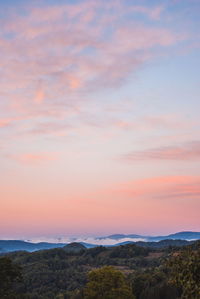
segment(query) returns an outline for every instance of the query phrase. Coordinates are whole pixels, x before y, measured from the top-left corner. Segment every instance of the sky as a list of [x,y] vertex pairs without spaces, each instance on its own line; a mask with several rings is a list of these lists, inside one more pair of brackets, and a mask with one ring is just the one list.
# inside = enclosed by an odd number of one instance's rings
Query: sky
[[1,0],[0,5],[0,238],[23,238],[47,236],[97,236],[114,233],[165,234],[186,230],[200,231],[200,225],[200,73],[200,2],[196,0],[169,0],[165,1],[153,0],[91,0],[79,1],[59,0],[26,1],[20,0]]

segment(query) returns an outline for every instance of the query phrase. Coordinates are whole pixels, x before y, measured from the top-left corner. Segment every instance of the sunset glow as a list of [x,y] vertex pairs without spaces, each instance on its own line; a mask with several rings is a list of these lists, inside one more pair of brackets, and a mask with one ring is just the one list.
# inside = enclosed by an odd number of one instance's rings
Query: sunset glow
[[148,1],[102,0],[73,1],[69,0],[18,1],[14,0],[0,4],[0,133],[0,238],[14,238],[63,235],[90,236],[115,233],[161,234],[187,230],[200,230],[200,88],[200,47],[199,22],[200,2],[193,0]]

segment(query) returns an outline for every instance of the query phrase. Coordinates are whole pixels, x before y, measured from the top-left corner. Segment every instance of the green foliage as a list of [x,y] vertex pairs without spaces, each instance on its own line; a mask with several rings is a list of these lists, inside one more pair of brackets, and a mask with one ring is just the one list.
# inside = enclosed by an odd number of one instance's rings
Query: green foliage
[[[72,250],[68,251],[61,248],[39,251],[31,253],[25,252],[15,252],[8,255],[12,261],[12,265],[18,264],[22,266],[23,282],[17,284],[14,276],[10,281],[10,290],[15,290],[15,293],[19,293],[20,297],[4,297],[0,296],[3,299],[23,298],[38,299],[84,299],[83,294],[92,296],[90,287],[90,294],[86,294],[89,286],[93,285],[97,293],[96,283],[100,285],[100,281],[89,281],[86,288],[88,273],[92,273],[98,271],[106,266],[115,266],[108,268],[112,275],[107,279],[104,272],[103,289],[107,284],[111,293],[106,299],[115,298],[130,298],[130,285],[136,299],[176,299],[180,298],[195,299],[199,298],[193,293],[188,293],[188,297],[184,297],[186,293],[184,283],[182,285],[176,277],[178,271],[179,275],[183,268],[183,264],[179,269],[180,263],[176,261],[182,256],[182,262],[193,262],[186,267],[187,271],[186,280],[191,282],[192,287],[186,289],[194,290],[199,286],[198,282],[199,264],[199,255],[197,256],[200,245],[196,242],[181,254],[181,248],[170,248],[155,249],[143,248],[133,244],[106,248],[101,246],[95,248],[76,251]],[[116,280],[112,277],[118,277],[116,287],[111,287],[112,283]],[[97,299],[100,297],[87,297]],[[0,285],[4,281],[0,279]],[[165,261],[168,260],[167,267]],[[168,282],[173,280],[173,284]],[[119,294],[119,288],[121,293]]]
[[147,256],[150,250],[147,248],[137,246],[133,244],[129,244],[127,245],[123,245],[115,247],[113,249],[110,254],[110,258],[129,258],[139,256]]
[[13,287],[15,283],[21,280],[22,278],[21,273],[21,269],[18,265],[14,264],[10,258],[6,257],[2,257],[1,259],[0,257],[0,298],[4,299],[5,298],[11,299],[12,298],[17,298],[17,294],[15,292]]
[[99,246],[97,247],[96,247],[89,249],[85,252],[85,255],[89,255],[94,258],[95,257],[101,253],[108,250],[107,249],[107,248],[103,246]]
[[140,271],[137,272],[132,275],[129,278],[132,283],[133,289],[137,299],[175,299],[179,297],[179,290],[175,287],[169,284],[167,280],[168,280],[167,274],[161,269],[157,268],[153,269],[146,269],[148,270],[142,272]]
[[110,266],[106,266],[99,269],[94,270],[89,273],[89,280],[84,290],[84,299],[125,299],[130,298],[128,299],[133,299],[134,297],[132,294],[130,286],[127,283],[124,276],[121,272]]
[[199,299],[200,297],[200,242],[198,247],[194,250],[192,250],[192,247],[185,248],[180,254],[178,254],[168,261],[168,265],[170,270],[171,270],[170,277],[170,282],[182,288],[182,294],[181,298],[188,299]]

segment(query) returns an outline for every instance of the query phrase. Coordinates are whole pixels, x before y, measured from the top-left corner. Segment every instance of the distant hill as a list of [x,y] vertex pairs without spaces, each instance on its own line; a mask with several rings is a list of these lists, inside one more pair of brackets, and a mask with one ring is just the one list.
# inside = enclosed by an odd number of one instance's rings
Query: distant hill
[[[152,248],[165,248],[170,246],[174,246],[177,247],[189,245],[194,243],[194,241],[180,240],[164,239],[166,240],[163,240],[155,242],[156,241],[148,242],[140,241],[136,242],[130,241],[121,242],[116,244],[114,246],[118,246],[125,245],[134,244],[138,246]],[[108,246],[110,247],[113,247],[113,244],[112,246]]]
[[200,232],[184,231],[183,232],[179,232],[172,234],[161,236],[151,236],[132,234],[115,234],[107,236],[102,236],[104,237],[97,238],[98,240],[107,239],[117,240],[124,239],[128,239],[126,238],[133,239],[139,239],[137,238],[143,239],[146,241],[159,241],[168,239],[181,240],[199,240],[200,238]]
[[174,234],[170,234],[168,237],[172,239],[185,239],[183,240],[189,239],[187,240],[191,239],[189,240],[194,239],[194,240],[196,239],[200,239],[200,232],[196,232],[187,231],[183,232],[179,232]]
[[[80,244],[74,246],[74,250],[78,250],[78,247],[83,246],[83,248],[93,248],[107,243],[106,247],[110,247],[119,245],[123,245],[133,243],[137,244],[144,247],[151,246],[154,248],[161,247],[166,242],[170,245],[179,246],[178,244],[183,245],[187,243],[182,241],[192,241],[200,239],[200,232],[184,231],[186,232],[180,232],[172,234],[165,236],[145,236],[134,234],[127,234],[129,235],[121,234],[116,234],[108,236],[95,238],[94,241],[98,241],[98,244],[92,244],[84,242],[75,242],[70,244]],[[7,252],[20,251],[24,251],[33,252],[38,250],[58,248],[65,247],[66,250],[71,250],[73,246],[69,244],[65,243],[49,243],[47,242],[33,243],[20,240],[0,240],[0,254],[3,254]],[[160,241],[165,241],[165,242],[158,244],[154,244],[154,242],[158,243]],[[173,241],[177,240],[177,242],[170,242],[170,240]],[[139,238],[142,241],[138,241]],[[110,242],[113,245],[109,245]],[[123,240],[124,239],[130,239],[128,240]]]
[[19,240],[0,240],[0,253],[3,253],[17,251],[24,251],[33,252],[39,250],[46,249],[50,249],[62,247],[66,245],[67,244],[59,243],[50,243],[46,242],[34,243],[27,242]]
[[158,241],[166,239],[183,240],[199,240],[200,238],[200,232],[196,232],[187,231],[183,232],[180,232],[172,234],[166,236],[162,236],[148,237],[148,241]]

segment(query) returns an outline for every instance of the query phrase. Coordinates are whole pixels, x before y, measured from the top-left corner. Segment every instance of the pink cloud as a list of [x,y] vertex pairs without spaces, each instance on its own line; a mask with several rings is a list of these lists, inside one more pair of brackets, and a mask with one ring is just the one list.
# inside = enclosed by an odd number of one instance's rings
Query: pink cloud
[[5,127],[10,126],[11,122],[11,119],[0,119],[0,128],[4,128]]
[[[146,18],[159,19],[164,7],[158,6],[150,7],[133,5],[128,6],[122,1],[91,1],[87,0],[75,4],[55,5],[46,5],[39,7],[33,4],[23,8],[25,12],[22,16],[19,11],[13,10],[1,21],[0,40],[1,53],[0,60],[1,71],[0,90],[5,91],[0,97],[0,101],[6,105],[6,115],[15,120],[15,128],[20,123],[18,129],[23,128],[22,122],[29,120],[33,127],[30,131],[34,131],[41,122],[39,118],[48,117],[48,123],[60,122],[60,117],[68,115],[69,111],[74,111],[79,107],[83,107],[89,100],[88,95],[103,89],[117,87],[123,84],[129,77],[133,73],[146,63],[155,58],[154,49],[158,56],[158,47],[166,49],[182,40],[182,36],[167,29],[153,25],[146,26],[142,22],[134,21],[135,14],[143,14]],[[119,120],[119,126],[124,128],[133,126],[124,122]],[[6,126],[1,121],[0,126]],[[58,127],[55,123],[55,132]],[[121,17],[124,21],[122,27]],[[48,131],[42,128],[43,132]]]
[[63,136],[67,135],[68,132],[72,129],[71,126],[66,124],[54,122],[40,122],[42,123],[38,123],[29,133],[37,135],[40,134],[50,134],[56,136]]
[[131,182],[123,183],[117,187],[115,192],[119,192],[119,196],[122,196],[122,194],[126,197],[135,199],[144,198],[151,200],[154,199],[200,199],[200,177],[196,176],[162,176],[160,177],[156,177],[144,179],[136,180]]
[[114,122],[114,125],[118,127],[118,128],[129,129],[137,129],[146,131],[158,129],[165,129],[172,130],[183,129],[189,126],[191,126],[189,127],[195,126],[196,122],[190,121],[190,123],[183,118],[181,119],[179,115],[165,115],[163,114],[161,115],[144,116],[139,118],[135,118],[135,120],[127,120],[119,119]]
[[134,151],[127,154],[122,157],[123,159],[127,161],[148,160],[183,160],[181,161],[199,160],[200,158],[200,144],[199,140],[194,142],[190,142],[176,146],[168,146],[149,149],[141,151]]
[[21,163],[36,165],[43,163],[43,162],[54,161],[58,159],[59,155],[58,153],[53,153],[45,152],[47,153],[42,152],[44,153],[27,153],[15,155],[7,155],[8,158],[11,158]]
[[[118,23],[121,16],[121,10],[124,15],[129,14],[129,9],[121,3],[119,7],[112,2],[108,7],[104,3],[98,2],[94,6],[90,1],[86,1],[79,4],[50,6],[42,8],[35,8],[27,9],[27,16],[12,15],[12,20],[8,19],[3,23],[0,42],[2,52],[0,64],[5,70],[3,83],[0,86],[7,90],[8,94],[14,92],[16,88],[22,88],[23,94],[27,102],[32,100],[27,94],[33,93],[37,95],[33,97],[35,102],[42,102],[44,98],[44,92],[35,83],[40,81],[43,77],[43,87],[46,91],[49,101],[53,100],[59,93],[71,95],[75,92],[90,88],[104,85],[111,86],[118,83],[145,62],[148,56],[149,50],[159,45],[165,47],[174,44],[180,40],[180,37],[166,29],[153,27],[147,27],[127,21],[122,29]],[[145,7],[135,7],[136,11],[141,10],[146,11],[151,14],[159,14],[160,8],[154,8],[151,12]],[[109,37],[105,39],[105,32],[110,24],[110,20],[113,16],[113,26]],[[114,14],[110,16],[109,7],[114,8]],[[12,33],[14,37],[8,40],[5,36]],[[60,73],[62,76],[61,80],[57,80]],[[141,54],[138,54],[138,50],[141,50]],[[102,15],[101,10],[105,13]]]
[[45,98],[45,94],[43,86],[41,80],[38,84],[38,88],[36,89],[36,93],[34,98],[34,102],[38,103],[39,104],[43,103],[43,102]]

